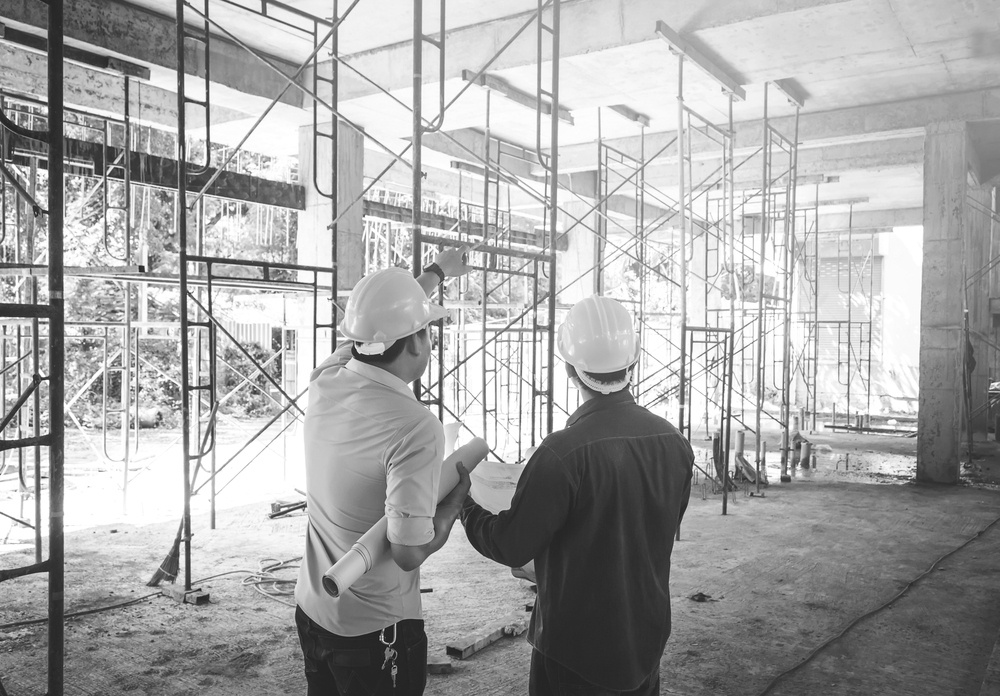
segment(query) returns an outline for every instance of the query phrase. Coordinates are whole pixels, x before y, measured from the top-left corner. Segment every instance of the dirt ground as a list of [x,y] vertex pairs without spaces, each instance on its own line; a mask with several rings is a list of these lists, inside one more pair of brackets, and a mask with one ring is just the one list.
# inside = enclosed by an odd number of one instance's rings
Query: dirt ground
[[[699,480],[675,551],[672,581],[674,629],[661,663],[662,693],[691,696],[760,694],[776,676],[817,652],[815,658],[773,686],[771,694],[978,694],[1000,627],[1000,524],[996,524],[920,579],[891,607],[850,627],[851,622],[893,598],[944,554],[955,550],[1000,517],[1000,491],[969,474],[963,485],[944,488],[913,484],[915,439],[816,434],[817,469],[793,469],[793,482],[779,485],[776,462],[769,462],[770,485],[760,497],[753,488],[733,492],[723,517],[721,496]],[[180,604],[144,585],[168,550],[177,528],[176,456],[153,461],[132,484],[124,516],[116,471],[77,466],[67,478],[66,605],[69,613],[135,600],[139,602],[66,621],[66,694],[157,696],[306,693],[291,607],[242,583],[266,564],[300,556],[305,516],[266,519],[274,499],[296,496],[294,476],[280,470],[282,457],[294,455],[277,449],[248,467],[220,496],[217,529],[210,530],[204,500],[195,505],[192,575],[196,579],[229,573],[197,583],[211,598],[202,606]],[[534,596],[530,586],[475,553],[458,527],[446,547],[425,564],[421,575],[431,659],[445,660],[445,645],[524,609]],[[31,577],[0,584],[0,680],[11,696],[39,696],[45,693],[46,635],[45,625],[11,625],[45,616],[45,578]],[[427,694],[445,696],[526,694],[530,647],[522,636],[505,638],[465,660],[452,660],[453,673],[429,676]],[[0,567],[18,566],[32,561],[29,531],[0,527]],[[149,446],[169,454],[170,433],[158,433]],[[845,635],[826,647],[822,645],[847,627]],[[703,603],[688,598],[699,592],[710,597]],[[2,509],[17,512],[9,496]],[[293,579],[294,567],[277,574]]]

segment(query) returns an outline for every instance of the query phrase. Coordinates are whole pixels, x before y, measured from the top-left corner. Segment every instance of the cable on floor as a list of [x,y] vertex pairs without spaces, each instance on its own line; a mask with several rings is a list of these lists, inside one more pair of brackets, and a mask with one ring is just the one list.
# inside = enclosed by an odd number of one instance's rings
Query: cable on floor
[[928,575],[943,561],[964,548],[987,532],[991,528],[1000,522],[1000,516],[959,546],[946,553],[934,561],[929,568],[912,580],[894,596],[883,604],[852,620],[841,631],[829,638],[811,651],[808,655],[799,662],[776,676],[759,692],[757,696],[765,696],[776,686],[781,679],[795,672],[810,662],[824,649],[832,643],[842,637],[851,629],[863,620],[877,614],[890,606],[903,596],[919,581]]
[[258,572],[251,573],[241,582],[245,586],[252,586],[256,592],[270,599],[294,608],[296,604],[282,598],[294,596],[296,578],[281,578],[277,573],[282,570],[297,569],[301,556],[284,561],[270,558],[261,559]]
[[[243,586],[253,586],[254,590],[266,597],[295,608],[295,603],[280,598],[294,595],[295,579],[282,578],[275,574],[278,570],[297,569],[301,556],[284,561],[273,559],[261,559],[259,571],[239,570],[228,571],[192,581],[192,584],[199,584],[212,579],[235,574],[246,575],[242,582]],[[161,596],[163,592],[155,592],[130,600],[101,607],[64,614],[64,619],[71,619],[129,606],[151,598]],[[40,618],[0,624],[0,632],[22,627],[48,623],[49,618]]]
[[[128,606],[144,601],[153,597],[160,596],[162,592],[155,592],[130,600],[102,607],[65,614],[64,618],[69,619],[97,613]],[[7,630],[20,627],[40,624],[49,622],[47,617],[38,619],[26,620],[0,625],[0,630]]]

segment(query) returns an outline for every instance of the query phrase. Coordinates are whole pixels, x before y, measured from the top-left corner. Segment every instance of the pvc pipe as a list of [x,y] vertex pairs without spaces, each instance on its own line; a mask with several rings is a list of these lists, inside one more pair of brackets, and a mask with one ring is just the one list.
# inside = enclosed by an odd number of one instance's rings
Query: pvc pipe
[[[353,544],[351,549],[324,574],[322,581],[324,588],[331,597],[337,598],[350,588],[353,583],[391,552],[387,537],[388,519],[384,516]],[[439,489],[439,502],[452,491],[459,481],[456,465],[460,461],[470,473],[484,460],[490,450],[486,442],[481,438],[475,438],[459,448],[443,461]]]
[[455,451],[455,446],[461,429],[463,425],[461,421],[444,424],[445,442],[445,456],[448,457]]
[[801,448],[801,456],[800,465],[804,468],[809,468],[811,460],[810,456],[811,454],[811,442],[807,441],[803,441]]

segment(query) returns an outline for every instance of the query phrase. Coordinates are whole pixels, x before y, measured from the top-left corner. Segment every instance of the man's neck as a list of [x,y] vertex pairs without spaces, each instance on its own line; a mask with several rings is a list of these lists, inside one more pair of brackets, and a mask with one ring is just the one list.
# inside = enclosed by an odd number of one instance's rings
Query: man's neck
[[411,376],[412,372],[402,361],[397,359],[389,363],[377,364],[370,365],[376,367],[385,371],[407,384],[411,383],[416,379]]

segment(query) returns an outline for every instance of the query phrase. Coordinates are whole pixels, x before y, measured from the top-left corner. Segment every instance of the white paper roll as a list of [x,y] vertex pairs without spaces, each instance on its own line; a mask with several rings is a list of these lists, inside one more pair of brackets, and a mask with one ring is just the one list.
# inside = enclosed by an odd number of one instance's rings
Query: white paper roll
[[[357,540],[351,549],[324,574],[322,582],[327,593],[334,597],[338,597],[363,575],[390,552],[390,545],[387,539],[388,519],[384,516]],[[459,475],[456,468],[457,462],[461,462],[470,473],[487,455],[489,451],[486,441],[481,438],[475,438],[458,448],[443,461],[439,487],[439,502],[450,493],[459,482]]]

